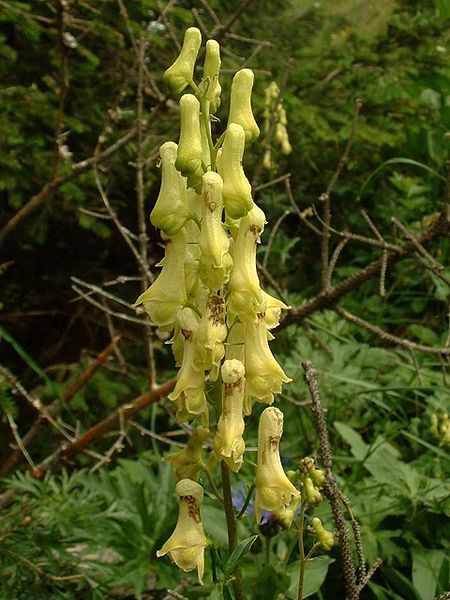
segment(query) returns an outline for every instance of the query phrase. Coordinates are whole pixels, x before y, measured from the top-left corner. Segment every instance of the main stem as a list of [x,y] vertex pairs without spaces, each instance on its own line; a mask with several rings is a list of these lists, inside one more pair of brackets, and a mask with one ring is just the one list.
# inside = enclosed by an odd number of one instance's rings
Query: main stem
[[[237,545],[237,538],[236,519],[233,506],[231,489],[230,472],[228,467],[222,459],[221,463],[222,483],[224,506],[227,524],[229,550],[230,556]],[[233,573],[234,577],[232,584],[233,589],[236,600],[244,600],[242,584],[242,579],[238,569],[236,568],[235,572]]]
[[299,580],[298,593],[298,600],[303,600],[303,594],[304,580],[306,561],[304,549],[304,542],[303,538],[304,528],[305,502],[302,501],[300,519],[299,518],[298,533],[299,550],[300,558]]

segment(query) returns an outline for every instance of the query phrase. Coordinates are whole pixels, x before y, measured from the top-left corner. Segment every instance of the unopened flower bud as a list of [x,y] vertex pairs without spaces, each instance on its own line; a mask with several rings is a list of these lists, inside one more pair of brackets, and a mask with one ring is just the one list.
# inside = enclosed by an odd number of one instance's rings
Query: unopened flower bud
[[320,543],[322,548],[326,551],[330,551],[335,543],[335,539],[333,533],[325,529],[322,524],[320,519],[315,516],[312,520],[312,525],[318,538],[318,542]]
[[203,201],[203,214],[199,244],[202,252],[200,263],[200,271],[202,279],[212,292],[216,292],[228,281],[232,263],[232,259],[228,251],[230,243],[229,239],[224,230],[221,218],[223,210],[223,199],[222,195],[223,185],[222,179],[218,173],[210,171],[203,175],[202,197]]
[[291,501],[291,497],[298,498],[300,493],[289,480],[283,470],[279,453],[279,445],[283,430],[283,413],[275,407],[268,407],[261,413],[258,431],[258,452],[256,480],[255,512],[257,523],[261,521],[262,510],[273,512],[279,511],[287,507]]
[[301,500],[301,496],[292,498],[292,499],[289,505],[273,512],[279,523],[285,530],[290,528],[295,517]]
[[251,190],[251,186],[245,175],[242,164],[245,142],[245,133],[241,125],[234,123],[228,125],[220,155],[217,156],[217,165],[218,171],[223,180],[223,195],[226,213],[233,219],[237,219],[242,217],[247,214],[253,205]]
[[200,103],[194,95],[190,94],[184,94],[180,99],[180,135],[176,160],[175,165],[176,169],[184,176],[196,174],[201,172],[202,164],[202,144],[200,126]]
[[182,48],[179,55],[175,61],[165,72],[163,76],[173,94],[179,95],[193,79],[193,74],[196,60],[201,44],[201,34],[198,28],[193,27],[186,29]]
[[306,477],[304,481],[304,486],[302,492],[304,492],[304,498],[311,506],[315,506],[319,504],[322,500],[322,496],[319,491],[314,485],[310,477]]
[[214,114],[218,109],[220,105],[220,99],[221,87],[219,81],[219,74],[221,62],[220,55],[220,46],[217,41],[211,39],[206,42],[205,53],[205,57],[203,71],[203,79],[199,87],[199,92],[204,98],[210,102],[209,110],[211,114]]
[[204,549],[208,544],[201,521],[200,510],[203,499],[203,489],[199,484],[189,479],[183,479],[177,483],[175,490],[179,497],[179,514],[177,524],[173,533],[156,555],[160,557],[168,554],[175,564],[181,569],[186,572],[197,569],[199,582],[202,583],[204,568]]
[[214,452],[221,459],[225,461],[230,469],[235,472],[239,471],[242,464],[245,447],[243,436],[245,425],[243,417],[243,406],[245,382],[245,370],[243,364],[237,360],[226,360],[221,367],[221,373],[224,386],[223,387],[222,412],[217,425],[217,433],[214,440]]
[[260,131],[258,126],[254,118],[251,105],[251,96],[254,79],[254,72],[250,69],[246,68],[237,72],[233,78],[231,89],[230,102],[230,106],[228,122],[228,126],[232,123],[237,123],[243,127],[245,134],[245,143],[249,144],[255,140],[259,135]]
[[151,213],[150,218],[152,224],[162,230],[165,235],[170,236],[175,235],[184,225],[191,215],[187,204],[186,191],[186,181],[175,167],[178,146],[173,142],[166,142],[160,148],[161,166],[162,174],[160,191],[155,205]]

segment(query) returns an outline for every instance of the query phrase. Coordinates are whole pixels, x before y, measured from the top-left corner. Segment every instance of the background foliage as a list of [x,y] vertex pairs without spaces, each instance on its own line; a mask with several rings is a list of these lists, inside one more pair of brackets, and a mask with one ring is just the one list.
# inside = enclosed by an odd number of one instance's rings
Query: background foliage
[[[245,64],[256,71],[254,106],[257,122],[263,123],[264,89],[272,79],[281,84],[293,153],[284,157],[273,143],[274,172],[260,170],[263,148],[257,146],[246,153],[246,170],[257,188],[289,171],[293,194],[301,212],[320,202],[351,134],[355,99],[363,101],[350,159],[333,190],[333,228],[371,236],[362,208],[388,239],[393,216],[418,236],[437,218],[444,194],[450,125],[449,9],[446,1],[268,0],[248,3],[225,39],[223,90],[226,98],[232,73]],[[361,526],[367,561],[384,560],[362,598],[429,600],[449,590],[449,423],[448,363],[437,355],[393,347],[327,309],[320,311],[278,333],[274,348],[293,381],[280,401],[286,416],[283,449],[289,466],[305,455],[318,455],[318,442],[309,408],[295,404],[309,399],[299,363],[311,359],[318,372],[334,451],[334,470]],[[113,0],[68,1],[64,36],[58,26],[60,2],[0,1],[0,219],[3,226],[55,177],[69,176],[74,165],[111,146],[135,126],[138,67],[134,43],[144,35],[148,40],[143,105],[149,120],[143,141],[145,208],[147,217],[158,194],[157,148],[163,141],[177,138],[177,105],[163,86],[162,73],[175,57],[186,26],[203,24],[210,30],[215,26],[208,6],[226,23],[242,3],[177,1],[168,5],[154,0],[121,3]],[[220,598],[217,583],[226,579],[226,528],[221,513],[210,498],[203,513],[206,532],[214,544],[207,559],[209,574],[204,589],[154,554],[172,530],[177,509],[169,467],[159,460],[168,450],[167,440],[185,441],[184,431],[174,429],[169,408],[162,404],[143,410],[132,425],[115,448],[116,435],[99,440],[89,449],[97,455],[80,453],[57,472],[36,480],[21,468],[2,483],[20,492],[0,518],[1,598],[162,598],[174,587],[186,598]],[[84,430],[148,389],[143,327],[101,311],[102,300],[86,288],[81,288],[101,303],[96,309],[72,289],[71,276],[105,289],[130,304],[140,292],[136,262],[103,207],[92,169],[64,183],[17,226],[2,245],[0,316],[2,379],[0,385],[0,459],[6,459],[14,442],[11,421],[24,436],[37,414],[13,384],[17,380],[46,406],[61,397],[117,332],[121,337],[119,348],[62,408],[61,417],[74,433]],[[397,336],[439,348],[449,344],[449,291],[446,282],[411,256],[387,271],[384,299],[374,278],[345,296],[345,308]],[[283,183],[261,188],[255,195],[269,220],[259,253],[292,307],[321,291],[320,240],[295,214]],[[276,523],[258,529],[251,514],[240,521],[241,540],[257,533],[259,538],[241,560],[248,599],[294,598],[298,566],[295,532],[282,532]],[[98,177],[121,224],[136,233],[138,224],[135,194],[136,137],[98,166]],[[313,598],[343,598],[338,552],[318,557],[308,565],[306,588]],[[334,285],[381,255],[380,248],[351,242],[342,250],[333,278]],[[29,452],[36,465],[58,447],[62,437],[48,428],[32,444]],[[162,339],[153,338],[159,384],[173,376],[172,360]],[[251,483],[257,421],[248,423],[249,452],[235,489]],[[440,238],[430,249],[449,279],[449,238]],[[152,269],[162,253],[157,233],[149,227],[148,260]],[[289,211],[269,245],[271,229],[285,211]],[[324,504],[317,514],[331,524],[330,511]],[[113,302],[110,306],[133,317],[136,313]],[[247,39],[271,42],[258,46]]]

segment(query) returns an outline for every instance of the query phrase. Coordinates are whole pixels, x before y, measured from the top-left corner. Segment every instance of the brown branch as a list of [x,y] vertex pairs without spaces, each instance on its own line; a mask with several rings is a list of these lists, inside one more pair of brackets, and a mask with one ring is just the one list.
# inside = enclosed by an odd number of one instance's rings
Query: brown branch
[[[77,453],[82,451],[95,441],[116,428],[123,420],[123,422],[153,403],[157,402],[163,397],[169,394],[174,388],[176,383],[176,379],[172,379],[135,399],[130,403],[120,408],[79,436],[74,440],[68,444],[63,444],[51,455],[42,461],[33,472],[32,476],[37,479],[41,478],[48,470],[54,468],[62,462],[68,459]],[[19,491],[15,488],[11,488],[4,493],[0,495],[0,508],[6,507],[13,502],[15,494]]]
[[[355,274],[350,276],[337,285],[324,290],[298,307],[291,310],[284,318],[277,329],[282,329],[294,323],[299,323],[312,313],[327,308],[331,308],[344,296],[350,292],[359,288],[362,284],[378,275],[383,265],[383,258],[382,258],[371,263],[366,267]],[[450,222],[442,216],[439,220],[420,236],[417,240],[425,247],[440,237],[446,236],[450,235]],[[386,260],[386,267],[390,267],[412,254],[416,251],[416,246],[411,242],[406,242],[404,245],[400,246],[396,254],[388,256]]]
[[351,133],[343,153],[339,160],[338,165],[329,182],[325,192],[319,197],[323,204],[323,217],[324,225],[322,230],[321,247],[322,275],[322,286],[324,290],[331,287],[329,257],[330,231],[331,219],[331,194],[348,160],[353,143],[361,104],[361,102],[358,98],[355,103],[355,110],[352,124]]
[[[115,348],[120,338],[118,335],[97,357],[95,361],[71,384],[67,387],[62,396],[61,401],[56,400],[47,407],[45,413],[39,415],[23,438],[22,443],[24,448],[27,448],[31,443],[41,432],[49,421],[48,417],[55,417],[58,413],[60,409],[61,403],[68,402],[86,383],[106,361]],[[22,452],[20,448],[16,448],[7,458],[0,467],[0,477],[3,477],[11,472],[15,468],[22,458]]]
[[384,341],[391,344],[405,348],[409,350],[416,351],[443,356],[450,356],[450,348],[438,348],[421,344],[402,338],[396,336],[387,332],[376,326],[339,307],[334,307],[335,312],[350,322],[369,331]]
[[[32,197],[3,227],[0,231],[0,246],[7,238],[22,221],[36,211],[46,200],[57,192],[61,187],[77,178],[81,175],[89,171],[93,166],[98,165],[104,162],[124,146],[137,135],[137,128],[135,125],[123,136],[102,152],[97,152],[91,157],[77,163],[72,166],[72,172],[66,175],[56,177],[44,185],[42,189]],[[152,115],[145,121],[144,126],[148,126],[155,116],[157,112],[164,102],[160,101],[153,109]]]
[[338,535],[346,592],[346,600],[358,600],[359,596],[355,574],[352,552],[348,536],[348,530],[340,505],[340,494],[335,477],[332,472],[332,456],[324,410],[321,403],[316,372],[311,362],[303,362],[302,366],[304,373],[304,377],[310,392],[312,403],[312,409],[319,438],[321,459],[325,470],[325,481],[323,486],[323,490],[330,502],[331,507]]

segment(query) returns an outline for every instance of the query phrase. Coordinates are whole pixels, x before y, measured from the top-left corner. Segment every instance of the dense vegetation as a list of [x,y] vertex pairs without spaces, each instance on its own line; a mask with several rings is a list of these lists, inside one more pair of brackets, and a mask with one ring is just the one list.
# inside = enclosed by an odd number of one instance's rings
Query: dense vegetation
[[[260,143],[246,151],[245,169],[268,222],[259,251],[260,276],[268,290],[293,306],[278,329],[273,349],[292,381],[277,402],[286,414],[282,448],[287,470],[305,456],[323,456],[300,363],[311,360],[317,372],[333,453],[333,471],[359,525],[367,569],[378,566],[360,597],[378,600],[430,600],[450,591],[449,539],[450,347],[449,319],[450,245],[448,166],[450,120],[449,3],[346,0],[235,2],[50,0],[40,2],[0,1],[0,132],[0,246],[0,353],[0,472],[3,476],[0,523],[0,598],[228,598],[225,517],[207,493],[201,516],[210,541],[204,587],[155,554],[173,530],[177,506],[170,466],[161,460],[173,443],[186,442],[186,432],[175,424],[170,401],[151,402],[149,383],[165,384],[176,373],[164,336],[151,328],[131,305],[157,270],[163,253],[159,234],[147,221],[159,191],[158,147],[178,135],[178,106],[161,77],[177,55],[185,28],[196,24],[223,45],[223,97],[228,97],[232,73],[246,65],[255,71],[254,112],[262,132]],[[248,599],[297,598],[298,554],[295,530],[283,531],[276,521],[256,526],[253,514],[239,520],[239,539],[260,535],[240,564]],[[336,599],[345,597],[341,558],[338,547],[308,562],[304,597]],[[233,482],[236,506],[252,482],[258,421],[247,422],[248,450],[242,470]],[[276,103],[282,99],[292,153],[283,154],[276,132]],[[268,108],[265,89],[274,80],[281,90]],[[315,511],[327,524],[333,523],[328,501]],[[226,102],[218,112],[218,130],[226,123]],[[132,404],[133,414],[115,411]]]

